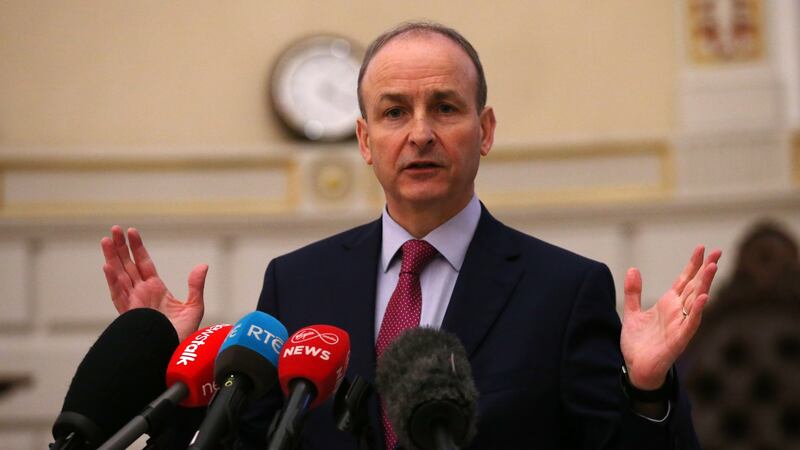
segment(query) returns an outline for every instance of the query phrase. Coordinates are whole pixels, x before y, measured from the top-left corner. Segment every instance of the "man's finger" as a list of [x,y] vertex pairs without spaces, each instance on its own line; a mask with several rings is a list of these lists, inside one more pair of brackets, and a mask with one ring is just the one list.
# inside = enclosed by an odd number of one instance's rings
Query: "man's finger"
[[630,268],[627,272],[624,284],[624,298],[623,315],[639,312],[641,308],[641,300],[642,284],[641,275],[638,269],[634,268]]
[[155,265],[145,247],[140,234],[135,228],[128,228],[128,237],[132,254],[139,272],[144,280],[158,275]]
[[130,257],[130,252],[121,227],[116,225],[111,228],[114,246],[116,253],[125,271],[134,283],[141,281],[141,276],[136,266]]
[[131,289],[132,284],[117,254],[112,240],[105,236],[101,241],[101,246],[105,260],[105,264],[103,269],[110,287],[111,289],[112,281],[116,284],[119,275],[124,275],[125,280],[121,283]]
[[723,252],[719,249],[713,249],[707,256],[705,264],[707,265],[711,263],[718,263],[721,257],[722,253]]
[[698,276],[699,279],[696,280],[697,286],[693,295],[687,297],[683,305],[686,311],[691,312],[695,306],[696,300],[702,296],[707,296],[714,277],[717,271],[718,266],[714,263],[710,263],[702,269]]
[[701,272],[700,278],[697,291],[698,295],[708,293],[718,268],[717,263],[711,262],[705,266]]
[[203,304],[203,297],[205,281],[209,268],[207,264],[201,264],[197,266],[190,272],[188,280],[188,293],[187,304],[194,303],[198,303]]
[[672,289],[680,296],[683,290],[691,279],[693,278],[703,263],[703,255],[705,249],[703,245],[698,245],[694,250],[689,261],[679,276],[673,284]]
[[101,240],[101,247],[103,254],[105,260],[107,264],[111,265],[115,270],[124,271],[122,264],[116,252],[115,246],[111,238],[107,237],[103,237]]
[[679,339],[680,351],[682,353],[689,343],[697,331],[700,325],[704,308],[707,303],[709,298],[707,294],[702,294],[696,298],[688,315],[684,320]]
[[[128,293],[129,286],[124,285],[123,277],[121,276],[122,272],[118,271],[109,264],[103,264],[103,270],[109,289],[112,302],[119,313],[123,313],[130,309]],[[126,274],[124,275],[124,279],[129,281]]]

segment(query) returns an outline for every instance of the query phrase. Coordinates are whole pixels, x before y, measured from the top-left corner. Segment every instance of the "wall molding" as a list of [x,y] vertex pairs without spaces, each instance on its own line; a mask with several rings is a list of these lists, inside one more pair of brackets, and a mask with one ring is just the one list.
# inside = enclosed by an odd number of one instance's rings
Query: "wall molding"
[[[123,213],[142,215],[219,215],[280,214],[295,210],[299,201],[298,160],[284,156],[215,158],[203,157],[163,158],[146,157],[138,158],[129,157],[115,158],[104,157],[32,159],[18,158],[0,160],[0,218],[48,216],[75,217]],[[276,192],[258,194],[253,186],[236,187],[242,177],[273,182]],[[211,196],[205,195],[216,188],[227,192]],[[108,190],[131,188],[128,192],[112,193]],[[153,180],[163,181],[163,186],[153,186]],[[116,182],[122,182],[125,186],[115,186]]]
[[792,169],[793,179],[796,186],[800,187],[800,129],[796,129],[793,135],[792,142]]
[[[521,182],[523,177],[513,180],[514,186],[501,190],[481,191],[481,173],[478,182],[478,192],[482,200],[491,205],[507,208],[550,205],[555,206],[638,202],[671,198],[675,189],[675,159],[672,147],[666,139],[641,139],[637,140],[588,142],[576,144],[500,148],[492,152],[483,164],[483,174],[495,167],[502,169],[509,169],[515,166],[531,173],[539,172],[556,180],[546,180],[534,179],[527,185]],[[506,177],[499,174],[490,183]]]
[[[328,205],[337,210],[357,212],[381,208],[384,201],[379,184],[363,180],[370,178],[369,169],[349,152],[324,148],[304,148],[275,155],[215,158],[206,156],[173,158],[153,157],[13,158],[0,159],[0,218],[85,217],[125,214],[143,216],[265,216],[307,214],[325,210]],[[487,204],[505,209],[596,203],[621,203],[670,198],[675,188],[675,165],[672,147],[666,138],[652,138],[552,144],[499,145],[483,160],[478,180],[478,194]],[[356,187],[339,197],[326,199],[319,187],[330,183],[328,166],[335,169],[338,177],[352,177],[335,181]],[[599,165],[605,169],[594,170]]]

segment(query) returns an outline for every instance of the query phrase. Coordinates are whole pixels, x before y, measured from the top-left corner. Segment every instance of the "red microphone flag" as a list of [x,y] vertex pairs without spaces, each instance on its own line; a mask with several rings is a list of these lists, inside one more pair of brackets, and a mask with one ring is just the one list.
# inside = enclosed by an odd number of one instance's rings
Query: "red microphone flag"
[[184,340],[174,352],[167,369],[166,382],[168,388],[179,382],[187,386],[189,394],[179,405],[187,407],[196,407],[207,406],[218,387],[214,383],[214,363],[219,350],[232,327],[228,324],[217,324],[199,330]]
[[299,379],[306,379],[315,386],[316,394],[308,409],[313,409],[328,399],[336,390],[340,384],[345,374],[349,360],[350,350],[349,335],[342,329],[328,325],[313,325],[301,329],[295,333],[287,340],[282,349],[278,365],[278,372],[280,384],[284,394],[289,395],[289,385],[292,380]]

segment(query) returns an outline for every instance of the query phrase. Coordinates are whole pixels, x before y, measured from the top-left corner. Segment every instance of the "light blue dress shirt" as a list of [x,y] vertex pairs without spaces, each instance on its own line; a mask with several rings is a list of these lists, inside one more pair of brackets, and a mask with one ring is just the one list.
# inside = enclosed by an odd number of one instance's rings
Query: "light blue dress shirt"
[[[439,328],[446,312],[455,284],[469,245],[477,227],[481,212],[480,202],[474,194],[472,198],[463,210],[422,238],[434,247],[439,253],[425,268],[420,275],[420,281],[422,292],[422,303],[420,325]],[[385,206],[382,217],[382,247],[378,268],[375,317],[375,338],[377,339],[384,314],[399,278],[401,259],[398,252],[405,241],[415,238],[391,218]]]

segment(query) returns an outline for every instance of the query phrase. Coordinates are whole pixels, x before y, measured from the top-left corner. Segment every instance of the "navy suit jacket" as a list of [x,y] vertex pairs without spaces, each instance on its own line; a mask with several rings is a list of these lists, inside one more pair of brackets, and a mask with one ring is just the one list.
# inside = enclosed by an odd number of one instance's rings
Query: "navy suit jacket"
[[[587,449],[626,448],[631,449],[698,448],[685,397],[673,403],[669,420],[657,425],[631,412],[620,387],[619,376],[622,358],[619,346],[620,322],[616,313],[613,281],[607,266],[559,248],[505,226],[482,208],[481,218],[467,252],[441,327],[457,335],[466,349],[479,395],[477,434],[469,449]],[[372,383],[375,377],[374,329],[376,281],[381,244],[381,224],[379,220],[325,239],[273,260],[267,268],[258,309],[275,316],[286,326],[290,334],[304,326],[317,323],[339,326],[350,334],[351,354],[348,377],[359,375]],[[356,439],[335,429],[330,401],[310,413],[304,426],[303,449],[357,449]],[[253,403],[247,412],[240,434],[246,448],[262,448],[266,425],[281,403],[278,394]],[[373,398],[369,408],[378,448],[383,448],[377,399]]]

